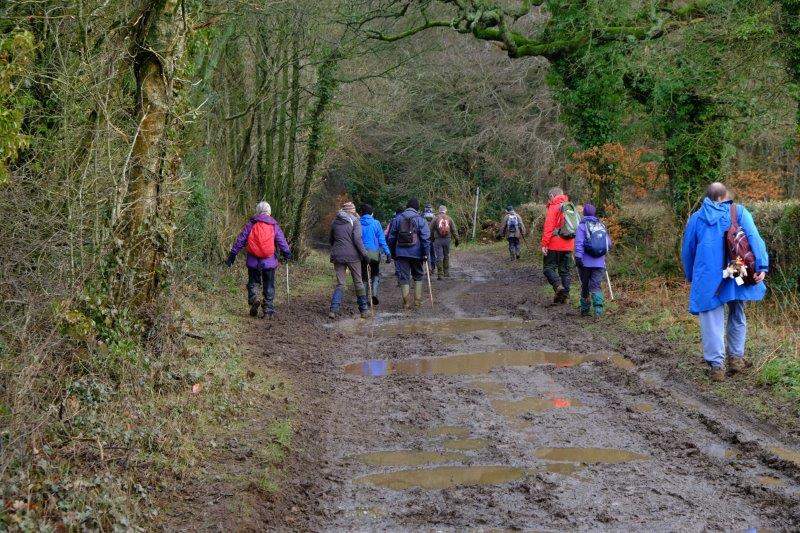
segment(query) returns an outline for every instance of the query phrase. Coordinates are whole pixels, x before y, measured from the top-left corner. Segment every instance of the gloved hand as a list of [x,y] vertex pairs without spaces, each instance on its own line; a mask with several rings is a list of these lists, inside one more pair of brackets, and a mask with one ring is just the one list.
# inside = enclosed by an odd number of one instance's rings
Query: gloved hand
[[424,255],[421,259],[421,260],[423,263],[427,263],[429,259],[427,255]]
[[283,256],[284,261],[291,261],[293,257],[293,254],[290,252],[285,252],[282,254]]
[[225,261],[225,265],[229,268],[233,266],[236,256],[233,252],[231,252]]

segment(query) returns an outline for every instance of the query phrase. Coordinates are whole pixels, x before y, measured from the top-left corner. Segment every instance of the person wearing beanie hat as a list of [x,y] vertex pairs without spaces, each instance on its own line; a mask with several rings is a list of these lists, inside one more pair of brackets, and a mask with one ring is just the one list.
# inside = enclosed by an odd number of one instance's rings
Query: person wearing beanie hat
[[580,305],[581,316],[589,316],[593,310],[595,316],[602,316],[604,309],[604,297],[602,289],[602,281],[605,275],[606,261],[606,255],[611,246],[611,241],[605,226],[596,215],[596,209],[594,205],[586,202],[583,206],[583,216],[577,228],[575,239],[575,259],[581,284]]
[[425,263],[428,259],[430,251],[430,229],[424,218],[419,213],[419,202],[417,198],[412,198],[408,201],[406,209],[393,220],[390,226],[387,242],[395,260],[397,275],[403,298],[404,306],[408,310],[412,304],[410,289],[411,280],[414,280],[414,303],[417,307],[421,307],[422,295],[422,283]]
[[[422,214],[423,217],[429,225],[435,216],[432,205],[428,202],[424,207]],[[431,236],[431,244],[429,258],[429,262],[428,260],[430,270],[433,271],[436,267],[437,262],[436,254],[436,250],[433,244],[433,236]]]
[[[292,256],[290,247],[278,223],[271,215],[271,206],[267,201],[262,201],[257,204],[254,215],[245,225],[235,240],[225,264],[230,268],[233,264],[237,255],[242,249],[246,249],[247,258],[246,263],[248,274],[247,290],[251,316],[257,317],[259,313],[259,308],[263,307],[263,316],[271,318],[275,312],[274,302],[275,292],[275,272],[279,264],[276,254],[276,248],[280,250],[285,260],[290,260]],[[263,295],[263,303],[258,295],[260,291]]]
[[459,235],[456,226],[451,217],[447,215],[447,208],[442,204],[438,209],[438,213],[430,223],[430,230],[433,243],[434,254],[436,258],[436,263],[437,279],[450,278],[450,244],[452,239],[456,247],[460,244]]
[[508,242],[508,246],[510,257],[512,261],[518,260],[520,256],[520,242],[528,232],[520,215],[516,213],[512,205],[508,205],[505,214],[502,219],[498,238],[506,238]]
[[330,260],[334,267],[336,283],[331,299],[329,317],[333,319],[337,317],[341,307],[348,270],[350,273],[357,297],[357,304],[362,318],[368,318],[368,303],[366,290],[362,278],[361,262],[369,256],[363,244],[361,225],[352,202],[345,202],[338,212],[331,225],[329,240],[331,246]]

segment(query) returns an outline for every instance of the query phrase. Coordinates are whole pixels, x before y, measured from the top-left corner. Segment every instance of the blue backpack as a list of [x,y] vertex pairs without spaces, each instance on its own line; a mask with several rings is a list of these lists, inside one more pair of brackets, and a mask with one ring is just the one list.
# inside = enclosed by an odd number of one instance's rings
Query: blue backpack
[[602,222],[586,221],[586,231],[587,235],[584,244],[584,251],[592,257],[598,258],[606,255],[609,249],[609,241],[606,227]]

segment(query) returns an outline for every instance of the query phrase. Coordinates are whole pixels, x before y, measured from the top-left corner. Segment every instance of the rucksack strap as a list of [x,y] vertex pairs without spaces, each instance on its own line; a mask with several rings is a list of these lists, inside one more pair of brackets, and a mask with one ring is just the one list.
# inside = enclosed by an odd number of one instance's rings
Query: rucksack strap
[[738,217],[737,206],[735,202],[731,202],[730,209],[731,223],[731,227],[734,231],[738,231],[739,225],[738,221]]

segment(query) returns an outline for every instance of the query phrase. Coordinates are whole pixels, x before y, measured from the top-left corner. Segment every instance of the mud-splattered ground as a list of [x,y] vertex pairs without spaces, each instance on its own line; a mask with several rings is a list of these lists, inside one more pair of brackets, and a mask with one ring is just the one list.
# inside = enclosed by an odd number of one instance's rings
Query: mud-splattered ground
[[501,258],[484,254],[456,255],[453,279],[433,283],[437,307],[403,313],[394,283],[388,282],[375,320],[357,321],[353,307],[336,323],[325,319],[325,295],[318,295],[270,323],[254,322],[253,342],[264,350],[264,364],[280,370],[293,381],[299,404],[295,458],[288,468],[284,495],[273,501],[266,528],[316,530],[600,529],[605,530],[792,530],[800,526],[800,442],[707,399],[666,370],[675,364],[661,347],[633,337],[619,339],[619,331],[582,317],[569,306],[552,307],[541,288],[542,278],[534,269],[509,269]]

